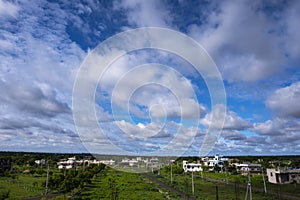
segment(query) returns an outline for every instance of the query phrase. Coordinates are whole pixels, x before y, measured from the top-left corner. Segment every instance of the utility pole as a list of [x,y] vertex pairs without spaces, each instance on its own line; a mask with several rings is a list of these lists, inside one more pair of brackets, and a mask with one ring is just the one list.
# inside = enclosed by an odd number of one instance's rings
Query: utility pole
[[251,183],[250,172],[248,172],[248,180],[246,193],[245,200],[248,200],[248,191],[249,193],[250,200],[252,200],[252,194]]
[[158,171],[158,175],[160,175],[160,167],[161,167],[159,162]]
[[64,178],[66,175],[66,166],[64,166]]
[[264,192],[267,193],[266,183],[265,180],[263,168],[262,169],[262,175],[264,186]]
[[193,197],[195,192],[194,189],[194,179],[193,170],[192,172],[192,191]]
[[228,179],[227,172],[227,168],[225,166],[225,176],[226,184],[228,184]]
[[48,187],[49,175],[49,163],[47,169],[46,183],[45,195],[47,195],[48,191]]
[[174,161],[170,160],[171,170],[170,171],[171,175],[170,173],[171,185],[173,183],[173,179],[172,170],[172,166],[173,162]]

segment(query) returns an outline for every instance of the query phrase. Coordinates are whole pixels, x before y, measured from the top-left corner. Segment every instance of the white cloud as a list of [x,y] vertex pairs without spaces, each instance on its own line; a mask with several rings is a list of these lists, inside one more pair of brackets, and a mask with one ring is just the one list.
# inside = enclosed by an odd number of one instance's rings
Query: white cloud
[[[247,128],[250,127],[250,123],[247,121],[243,119],[236,113],[232,111],[228,110],[226,111],[228,112],[223,112],[226,108],[222,105],[218,105],[214,107],[214,108],[211,112],[205,115],[205,117],[200,120],[200,123],[205,126],[208,127],[220,129],[235,130],[242,130]],[[224,123],[223,124],[223,119],[225,119]]]
[[281,128],[283,128],[281,125],[280,127],[278,123],[274,123],[272,120],[268,120],[262,123],[254,123],[253,126],[252,130],[256,132],[257,133],[264,135],[273,135],[280,134]]
[[[279,4],[275,6],[283,7],[283,14],[279,12],[274,14],[278,19],[274,16],[263,11],[264,2],[252,1],[226,1],[219,4],[216,9],[211,12],[208,16],[207,21],[203,24],[199,26],[194,24],[189,27],[189,34],[198,40],[208,51],[216,61],[222,72],[223,77],[230,82],[241,81],[249,82],[262,80],[271,76],[282,72],[287,66],[288,62],[285,55],[289,52],[294,55],[299,55],[299,50],[298,46],[295,42],[299,37],[298,31],[300,26],[296,21],[299,21],[299,14],[296,14],[294,6],[299,8],[298,1],[284,6]],[[286,26],[287,30],[282,29]],[[293,18],[291,21],[291,15]]]
[[235,141],[241,141],[246,139],[246,136],[238,131],[234,131],[228,130],[227,131],[223,131],[221,135],[222,137],[223,138],[228,141],[232,140]]
[[20,8],[16,5],[10,2],[4,0],[0,0],[0,17],[3,16],[7,15],[12,17],[16,18],[19,10]]
[[[58,4],[54,3],[39,1],[33,3],[24,1],[19,3],[20,9],[13,8],[4,12],[16,18],[7,20],[3,19],[3,5],[6,6],[11,3],[0,1],[0,19],[2,28],[0,31],[0,47],[1,51],[0,56],[0,84],[1,90],[7,94],[0,97],[1,106],[0,113],[5,119],[6,125],[0,124],[0,128],[1,134],[6,135],[16,131],[19,135],[11,134],[11,144],[0,144],[8,150],[32,150],[46,151],[54,145],[61,151],[65,150],[69,152],[78,147],[79,151],[83,149],[78,138],[74,131],[73,120],[71,114],[71,98],[73,82],[75,77],[75,73],[81,62],[85,53],[80,47],[69,39],[69,35],[66,32],[67,19],[68,13],[60,8]],[[23,139],[23,144],[18,147],[20,138]]]
[[299,118],[300,116],[300,103],[299,105],[300,99],[300,82],[298,82],[286,87],[276,90],[273,94],[268,97],[266,101],[266,105],[274,111],[276,115],[283,116],[289,116]]
[[300,36],[299,31],[300,33],[300,27],[299,23],[300,15],[299,11],[300,7],[300,2],[298,1],[293,1],[295,2],[291,2],[289,9],[285,10],[285,12],[280,16],[282,20],[281,24],[284,28],[285,29],[285,33],[282,37],[282,44],[284,47],[285,52],[286,50],[286,54],[291,61],[292,65],[294,64],[298,65],[297,62],[299,61],[300,57],[300,46],[295,43],[295,41],[300,41]]
[[0,81],[0,87],[1,91],[5,92],[6,95],[1,96],[0,100],[5,107],[4,111],[8,112],[9,111],[23,114],[27,114],[31,116],[44,117],[53,117],[61,113],[70,114],[70,110],[69,106],[65,103],[59,101],[56,96],[56,92],[46,84],[39,85],[35,83],[33,84],[29,84],[25,82],[20,81],[16,81],[10,78],[9,81]]
[[201,105],[193,99],[188,99],[186,98],[182,99],[182,104],[178,104],[181,102],[173,102],[171,99],[173,98],[168,98],[167,97],[165,101],[159,100],[162,99],[158,97],[158,98],[152,100],[163,103],[159,103],[155,104],[155,103],[151,104],[150,108],[150,112],[151,116],[158,117],[168,116],[169,117],[181,117],[187,119],[193,118],[197,118],[202,114],[204,113],[205,109],[205,107]]
[[251,130],[257,133],[262,135],[277,136],[287,136],[290,134],[295,133],[299,133],[300,131],[300,122],[295,119],[291,118],[286,118],[288,119],[282,118],[278,118],[278,117],[273,120],[268,120],[264,122],[260,123],[255,123],[253,124],[253,128],[251,128]]
[[[125,28],[148,26],[168,27],[172,24],[174,29],[185,30],[204,45],[218,64],[225,79],[231,81],[232,91],[231,99],[240,95],[244,96],[245,116],[251,116],[254,111],[263,116],[256,121],[269,117],[256,107],[276,86],[292,83],[299,79],[297,70],[300,52],[298,43],[300,39],[299,10],[300,2],[296,1],[284,3],[256,1],[252,2],[213,2],[208,7],[185,2],[183,7],[176,7],[177,4],[164,1],[117,1],[103,5],[99,1],[59,3],[41,0],[35,2],[0,0],[0,88],[4,95],[0,97],[0,150],[43,151],[65,151],[79,151],[84,150],[75,131],[72,117],[70,113],[72,88],[77,70],[86,53],[83,49],[93,48],[98,42]],[[196,132],[195,127],[186,128],[184,123],[180,124],[178,117],[196,120],[198,111],[202,115],[206,109],[194,97],[193,89],[197,90],[196,69],[186,68],[186,62],[176,60],[166,52],[154,54],[145,51],[140,53],[127,55],[121,58],[108,69],[99,86],[105,94],[96,94],[98,99],[108,99],[118,81],[127,76],[121,84],[114,100],[117,105],[143,119],[131,123],[119,120],[114,123],[112,115],[101,101],[91,113],[95,111],[98,119],[85,118],[82,129],[86,134],[81,139],[94,147],[104,148],[103,152],[114,153],[111,142],[136,152],[155,150],[171,142],[169,153],[182,152],[194,137],[198,144],[193,147],[197,155],[207,127],[223,128],[222,118],[225,117],[224,130],[216,147],[217,151],[230,152],[249,153],[262,151],[267,153],[290,152],[299,152],[299,119],[300,115],[299,100],[299,83],[279,89],[270,95],[265,102],[266,106],[274,111],[276,119],[251,124],[237,113],[228,110],[226,116],[222,116],[221,109],[217,108],[203,118],[200,122],[206,127]],[[169,35],[160,35],[155,42],[165,47],[172,47],[186,53],[186,57],[201,60],[200,56],[187,46],[174,42]],[[130,74],[134,66],[151,62],[160,63],[161,60],[182,74],[153,67]],[[89,127],[94,120],[100,124],[107,135],[100,135],[98,127]],[[167,121],[164,127],[156,121],[152,117],[161,118],[167,117],[175,122]],[[98,79],[93,71],[84,78],[97,83]],[[161,85],[140,85],[137,79],[147,82],[161,83]],[[280,81],[265,79],[278,73]],[[117,125],[128,134],[121,135]],[[242,86],[235,85],[235,81],[244,81]],[[247,136],[247,131],[252,132],[255,136]],[[172,140],[176,131],[179,138]],[[257,80],[266,80],[256,86]],[[130,93],[136,85],[142,86]],[[247,104],[251,98],[255,105]],[[268,10],[264,10],[264,5],[271,6]],[[114,4],[115,11],[108,7]],[[288,77],[290,72],[294,73],[292,78]],[[280,73],[287,69],[287,73]],[[184,78],[190,76],[194,79]]]
[[[277,153],[280,148],[281,153],[296,154],[299,152],[297,146],[300,140],[300,123],[297,119],[291,118],[285,118],[287,119],[277,117],[273,120],[268,120],[264,122],[260,123],[254,123],[252,128],[250,130],[259,134],[261,136],[256,136],[254,139],[256,140],[250,140],[251,138],[245,140],[246,145],[252,144],[257,146],[265,143],[272,144],[267,146],[269,147],[265,149],[265,146],[261,146],[261,148],[264,152]],[[263,138],[264,141],[257,140],[257,138]]]
[[131,112],[135,115],[141,117],[148,117],[150,115],[154,117],[171,117],[196,118],[200,116],[205,110],[204,106],[200,105],[196,100],[194,90],[189,80],[184,77],[173,69],[163,66],[152,64],[139,66],[132,69],[128,69],[129,64],[113,64],[105,74],[99,84],[104,91],[112,95],[112,100],[113,106],[118,106],[126,110],[129,106]]
[[127,19],[129,24],[139,27],[149,26],[158,27],[168,27],[172,19],[169,12],[165,8],[165,4],[164,6],[163,1],[157,1],[155,0],[149,1],[127,0],[123,0],[119,1],[116,1],[114,5],[115,9],[119,10],[120,9],[125,9],[127,12]]
[[122,130],[131,137],[133,138],[137,138],[146,139],[150,137],[153,137],[159,134],[163,131],[163,127],[162,124],[153,123],[147,124],[138,123],[137,125],[132,124],[123,120],[121,121],[115,121],[114,123]]

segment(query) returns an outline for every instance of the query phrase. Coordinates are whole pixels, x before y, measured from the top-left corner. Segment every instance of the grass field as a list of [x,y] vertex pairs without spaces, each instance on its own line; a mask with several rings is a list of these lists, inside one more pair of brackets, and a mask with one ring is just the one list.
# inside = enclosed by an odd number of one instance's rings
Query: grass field
[[42,184],[45,180],[45,177],[29,175],[25,175],[21,174],[23,175],[18,175],[16,179],[14,179],[6,177],[0,177],[0,193],[4,192],[9,191],[9,199],[21,199],[27,197],[41,196],[45,190]]
[[[82,190],[80,194],[74,196],[74,199],[181,199],[176,195],[172,194],[172,193],[161,188],[157,185],[151,182],[146,178],[140,174],[129,173],[117,171],[111,169],[107,169],[92,180],[92,183],[88,185]],[[161,175],[151,174],[161,181],[166,183],[183,192],[200,200],[216,200],[216,188],[217,186],[219,199],[233,200],[240,199],[245,199],[247,180],[247,176],[237,175],[227,175],[229,183],[223,182],[219,182],[202,179],[200,175],[196,174],[194,177],[195,194],[193,196],[192,193],[191,174],[187,174],[173,175],[174,180],[172,184],[170,182],[170,174],[161,172]],[[282,194],[283,192],[294,196],[299,195],[299,185],[286,185],[280,186],[267,183],[267,188],[273,191],[273,194],[263,194],[265,193],[252,190],[253,199],[267,200],[290,199],[288,198],[283,198]],[[251,178],[253,187],[263,187],[262,175],[253,175]],[[217,173],[204,173],[204,177],[208,177],[222,181],[225,181],[226,177],[225,174]],[[59,200],[63,198],[55,198]]]
[[176,196],[173,196],[156,185],[152,183],[147,179],[140,174],[129,173],[121,172],[109,169],[95,177],[90,185],[86,186],[80,195],[75,196],[74,199],[127,199],[158,199],[156,200],[163,199],[167,199],[169,198],[176,199]]
[[[107,167],[106,169],[93,177],[91,184],[86,184],[82,190],[77,189],[70,193],[66,193],[66,197],[73,194],[73,199],[152,199],[181,199],[177,195],[160,187],[140,174],[117,171]],[[195,199],[216,200],[216,187],[217,185],[219,199],[233,200],[240,199],[245,199],[247,180],[247,176],[237,175],[233,175],[221,173],[211,173],[207,172],[203,173],[204,179],[197,172],[194,176],[195,195]],[[42,176],[30,174],[18,174],[15,179],[8,177],[0,177],[0,200],[1,198],[1,192],[9,191],[9,199],[22,199],[28,197],[32,197],[41,196],[45,191],[43,184],[46,178],[44,173]],[[287,185],[275,185],[267,182],[267,190],[273,192],[273,195],[252,190],[253,199],[266,200],[285,199],[282,194],[286,194],[300,197],[300,186],[291,184]],[[173,184],[170,183],[170,174],[166,171],[161,170],[161,175],[151,174],[161,181],[183,192],[192,196],[191,174],[173,174]],[[261,175],[251,175],[252,187],[263,189],[263,180]],[[207,180],[211,178],[222,182],[218,182],[211,180]],[[63,199],[66,198],[62,196],[55,199]],[[53,174],[61,172],[53,170]],[[229,184],[224,181],[227,179]]]
[[[267,181],[267,177],[265,174],[266,187],[268,191],[272,191],[276,193],[279,192],[293,195],[294,196],[300,197],[300,185],[294,184],[287,184],[279,185],[270,183]],[[227,174],[227,180],[230,182],[238,182],[238,183],[246,185],[246,184],[248,180],[248,176],[242,175],[233,175]],[[262,188],[264,187],[263,183],[263,179],[262,175],[258,174],[254,175],[251,175],[251,182],[253,187]],[[206,177],[208,177],[221,180],[226,180],[226,176],[225,173],[211,173],[207,172],[203,174]]]
[[[228,180],[233,182],[226,184],[225,182],[221,183],[214,181],[207,180],[203,179],[197,174],[194,178],[194,188],[195,193],[194,198],[201,199],[212,200],[216,199],[216,185],[218,188],[218,195],[219,199],[233,200],[238,199],[245,199],[246,190],[247,182],[247,176],[235,175],[230,176],[230,175],[227,176]],[[289,194],[294,196],[299,195],[299,185],[295,186],[291,185],[281,186],[281,189],[276,185],[272,185],[272,189],[275,194],[264,194],[264,192],[259,192],[252,190],[253,199],[267,200],[284,199],[290,199],[282,197],[283,191]],[[161,176],[156,175],[157,178],[171,185],[175,188],[188,194],[192,195],[192,183],[191,174],[181,175],[173,175],[174,180],[172,184],[170,182],[170,174],[165,173],[161,173]],[[263,188],[262,177],[257,175],[252,177],[252,187],[258,187]],[[224,181],[226,178],[224,174],[207,173],[203,176],[217,179]],[[271,188],[271,183],[266,186]],[[237,181],[237,184],[234,182]]]

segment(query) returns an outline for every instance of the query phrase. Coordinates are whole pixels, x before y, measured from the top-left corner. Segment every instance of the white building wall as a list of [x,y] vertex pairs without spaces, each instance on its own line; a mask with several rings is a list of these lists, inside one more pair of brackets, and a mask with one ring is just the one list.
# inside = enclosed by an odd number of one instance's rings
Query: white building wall
[[276,175],[276,170],[274,169],[267,169],[268,182],[269,181],[271,183],[277,184]]
[[191,163],[187,163],[189,162],[184,160],[183,162],[183,166],[184,172],[189,172],[187,171],[192,172],[203,171],[202,166],[201,168],[201,164]]

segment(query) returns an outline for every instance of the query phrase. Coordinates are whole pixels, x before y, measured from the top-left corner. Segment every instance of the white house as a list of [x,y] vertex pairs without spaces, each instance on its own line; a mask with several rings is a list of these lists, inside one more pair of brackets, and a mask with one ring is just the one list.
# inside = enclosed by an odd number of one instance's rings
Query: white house
[[126,158],[123,158],[119,164],[119,166],[128,166],[133,167],[134,166],[138,166],[138,162],[140,162],[136,159],[135,158],[129,159],[125,157]]
[[159,167],[159,162],[158,158],[154,157],[150,159],[148,163],[147,163],[149,167],[155,167],[155,168]]
[[270,183],[279,184],[298,183],[299,185],[300,181],[300,169],[267,169],[267,172],[268,180]]
[[227,158],[223,158],[225,157],[218,155],[220,154],[216,154],[213,158],[206,157],[201,159],[201,160],[205,166],[208,166],[210,171],[213,171],[215,166],[217,165],[220,170],[222,171],[224,166],[224,162],[230,160]]
[[133,167],[131,166],[137,166],[138,165],[138,161],[136,159],[133,159],[129,160],[129,166]]
[[262,172],[261,169],[261,164],[245,163],[241,163],[243,164],[236,163],[235,165],[236,167],[238,172],[242,174],[249,174],[247,173],[256,174],[260,174]]
[[219,167],[223,167],[223,165],[224,161],[228,161],[228,158],[223,158],[225,157],[218,155],[220,154],[216,154],[213,158],[209,158],[209,157],[202,158],[202,160],[205,166],[213,167],[217,164]]
[[76,166],[76,157],[71,157],[70,159],[69,157],[67,161],[61,161],[57,163],[59,169],[66,168],[66,169],[70,169]]
[[97,162],[107,165],[112,165],[110,166],[115,165],[115,161],[111,159],[109,160],[101,160]]
[[188,163],[188,161],[183,160],[183,166],[184,172],[190,172],[203,171],[203,170],[200,163]]
[[42,160],[35,160],[35,163],[38,165],[46,165],[46,160],[44,159],[40,159]]

